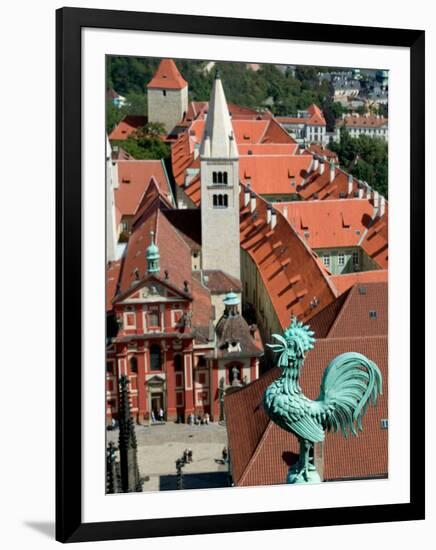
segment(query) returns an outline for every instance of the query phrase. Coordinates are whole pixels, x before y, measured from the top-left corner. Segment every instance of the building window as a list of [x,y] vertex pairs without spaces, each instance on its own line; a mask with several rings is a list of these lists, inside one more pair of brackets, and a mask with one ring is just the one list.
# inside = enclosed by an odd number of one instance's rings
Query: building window
[[352,259],[354,267],[355,266],[359,266],[360,260],[359,256],[359,252],[358,251],[354,251],[352,255]]
[[114,364],[111,360],[111,362],[106,362],[106,372],[109,374],[114,374]]
[[324,266],[329,267],[330,267],[330,257],[329,255],[325,255],[324,254],[323,259]]
[[124,324],[126,328],[136,328],[136,320],[135,313],[131,312],[126,312],[124,315]]
[[213,172],[213,180],[212,180],[215,185],[218,181],[217,176],[217,172]]
[[161,91],[163,92],[163,96],[166,96],[166,90]]
[[153,371],[160,371],[162,370],[162,366],[161,349],[159,345],[152,345],[150,348],[150,370]]
[[179,354],[174,356],[174,369],[176,372],[180,372],[183,371],[183,364],[182,355]]
[[377,312],[375,310],[371,310],[370,309],[369,314],[370,319],[374,320],[377,319]]
[[137,373],[138,371],[138,365],[137,358],[135,357],[131,357],[129,361],[130,365],[130,372],[133,373]]
[[154,311],[152,311],[148,313],[147,318],[148,328],[155,328],[160,326],[159,323],[159,316],[158,312]]
[[338,265],[340,266],[344,266],[345,264],[345,257],[343,253],[340,253],[338,256]]
[[220,194],[218,195],[213,195],[213,207],[216,208],[227,208],[228,206],[228,197],[225,193],[224,195]]

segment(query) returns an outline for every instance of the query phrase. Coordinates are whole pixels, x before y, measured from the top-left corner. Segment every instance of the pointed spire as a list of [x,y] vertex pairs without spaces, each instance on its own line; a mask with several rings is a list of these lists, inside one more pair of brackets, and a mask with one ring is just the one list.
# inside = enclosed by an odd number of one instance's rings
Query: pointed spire
[[213,84],[208,110],[201,152],[202,158],[237,158],[238,152],[236,142],[234,138],[232,125],[227,103],[218,70]]
[[157,70],[149,84],[148,83],[147,88],[156,88],[160,89],[162,88],[179,90],[185,88],[188,84],[181,75],[175,63],[172,59],[162,59]]

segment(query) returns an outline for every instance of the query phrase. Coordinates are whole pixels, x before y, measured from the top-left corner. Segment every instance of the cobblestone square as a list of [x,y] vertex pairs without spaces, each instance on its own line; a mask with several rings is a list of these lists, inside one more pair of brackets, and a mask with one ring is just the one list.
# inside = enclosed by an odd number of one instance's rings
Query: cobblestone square
[[[207,425],[191,425],[167,422],[167,423],[135,427],[138,446],[138,463],[141,476],[149,476],[149,480],[144,482],[143,491],[176,490],[176,460],[182,457],[184,449],[189,448],[193,453],[193,462],[188,464],[183,468],[185,489],[224,487],[228,485],[228,465],[222,463],[222,449],[227,446],[227,436],[226,427],[216,423],[211,423]],[[107,431],[107,440],[118,444],[118,430]]]

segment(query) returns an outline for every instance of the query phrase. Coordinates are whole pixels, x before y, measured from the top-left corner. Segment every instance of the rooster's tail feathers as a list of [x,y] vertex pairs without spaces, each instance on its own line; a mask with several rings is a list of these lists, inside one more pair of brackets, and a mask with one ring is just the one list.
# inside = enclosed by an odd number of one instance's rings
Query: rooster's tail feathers
[[357,436],[356,423],[358,429],[362,431],[362,419],[370,401],[376,406],[378,395],[382,394],[382,377],[379,369],[376,364],[363,355],[356,353],[345,353],[332,360],[325,370],[323,376],[320,393],[317,401],[323,402],[323,407],[326,417],[326,429],[334,431],[341,429],[346,437],[350,432]]

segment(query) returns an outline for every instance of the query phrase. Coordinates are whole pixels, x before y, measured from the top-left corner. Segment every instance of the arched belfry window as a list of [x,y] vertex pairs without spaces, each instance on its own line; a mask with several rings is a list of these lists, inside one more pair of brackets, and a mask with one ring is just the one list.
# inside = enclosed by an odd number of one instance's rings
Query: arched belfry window
[[228,176],[227,172],[224,172],[223,175],[223,183],[226,184],[228,183]]
[[161,349],[159,345],[152,345],[150,348],[150,370],[153,371],[158,371],[162,370],[162,358]]
[[228,207],[228,197],[227,195],[223,195],[223,205],[224,207]]
[[217,183],[218,181],[217,176],[217,172],[213,172],[213,183]]
[[218,205],[218,197],[217,195],[213,195],[213,207],[217,207]]
[[223,176],[222,172],[218,172],[218,183],[223,183]]

